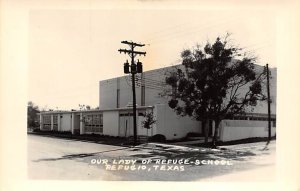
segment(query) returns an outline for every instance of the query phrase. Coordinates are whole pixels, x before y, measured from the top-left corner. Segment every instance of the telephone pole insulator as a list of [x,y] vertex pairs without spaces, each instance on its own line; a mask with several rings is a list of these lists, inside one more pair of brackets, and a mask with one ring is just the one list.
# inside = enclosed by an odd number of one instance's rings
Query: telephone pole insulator
[[142,64],[138,59],[137,66],[137,71],[138,73],[142,73],[143,72],[143,68]]
[[128,59],[126,63],[124,63],[124,72],[125,74],[129,74],[130,72],[130,68],[129,70],[130,66],[128,62]]

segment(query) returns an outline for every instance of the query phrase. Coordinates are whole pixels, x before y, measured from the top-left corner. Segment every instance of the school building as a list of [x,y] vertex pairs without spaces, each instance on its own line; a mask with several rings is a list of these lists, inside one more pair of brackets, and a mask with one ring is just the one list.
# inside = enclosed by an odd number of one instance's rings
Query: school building
[[[40,130],[65,131],[72,132],[72,134],[100,134],[112,136],[127,137],[133,136],[133,124],[132,95],[131,78],[129,75],[100,81],[99,86],[99,109],[95,110],[73,111],[49,111],[40,113]],[[160,94],[166,86],[165,79],[167,73],[182,66],[178,65],[144,72],[136,75],[136,92],[137,114],[137,136],[152,136],[156,134],[161,134],[165,136],[167,140],[179,139],[184,137],[189,133],[198,133],[203,134],[203,130],[202,123],[191,118],[178,116],[168,105],[168,99]],[[256,107],[245,115],[223,120],[218,131],[218,139],[222,141],[228,141],[254,137],[268,137],[267,102],[259,102]],[[276,135],[276,90],[277,72],[276,68],[270,68],[272,76],[270,80],[270,89],[272,102],[271,104],[272,136]],[[151,129],[147,130],[141,125],[145,118],[144,114],[151,111],[156,118],[156,122]],[[214,122],[210,121],[206,124],[209,128],[209,135],[213,137],[214,127]],[[264,66],[255,65],[256,71],[261,71]]]

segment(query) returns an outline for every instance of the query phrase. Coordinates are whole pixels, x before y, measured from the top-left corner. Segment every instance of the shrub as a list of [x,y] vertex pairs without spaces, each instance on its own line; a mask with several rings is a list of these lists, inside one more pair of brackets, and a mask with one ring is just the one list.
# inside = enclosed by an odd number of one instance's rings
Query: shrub
[[164,135],[160,134],[156,134],[156,135],[149,137],[149,139],[147,140],[154,142],[159,142],[163,143],[166,142],[166,137]]
[[33,131],[34,132],[40,132],[42,131],[38,128],[34,128]]

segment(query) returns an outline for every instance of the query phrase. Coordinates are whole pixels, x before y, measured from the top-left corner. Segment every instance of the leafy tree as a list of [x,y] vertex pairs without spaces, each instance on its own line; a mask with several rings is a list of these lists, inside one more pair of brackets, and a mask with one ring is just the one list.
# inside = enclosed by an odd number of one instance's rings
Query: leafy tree
[[154,118],[153,112],[148,112],[145,114],[145,118],[143,122],[142,120],[142,126],[147,129],[147,136],[148,134],[148,130],[152,128],[152,125],[156,122],[155,117]]
[[79,109],[82,110],[91,110],[91,106],[83,104],[79,104]]
[[226,118],[231,117],[237,114],[241,115],[250,110],[252,110],[259,100],[265,100],[266,98],[263,91],[262,84],[266,76],[266,70],[260,70],[255,67],[256,58],[248,56],[247,54],[241,54],[243,50],[235,46],[228,44],[228,35],[222,39],[219,36],[213,44],[208,43],[202,48],[196,45],[196,48],[184,50],[181,54],[182,60],[182,66],[166,75],[166,83],[173,88],[165,89],[164,95],[170,98],[168,103],[171,108],[175,110],[178,115],[185,116],[190,116],[199,121],[205,122],[209,120],[215,121],[215,130],[212,145],[216,147],[217,132],[221,121]]
[[38,119],[38,115],[36,114],[40,112],[38,106],[37,106],[31,101],[29,101],[27,107],[27,128],[35,128],[39,126]]

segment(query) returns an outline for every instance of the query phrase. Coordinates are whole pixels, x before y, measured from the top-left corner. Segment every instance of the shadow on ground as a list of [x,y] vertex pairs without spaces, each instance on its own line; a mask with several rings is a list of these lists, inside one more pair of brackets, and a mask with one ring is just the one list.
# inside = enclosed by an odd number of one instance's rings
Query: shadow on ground
[[140,146],[132,148],[125,147],[121,148],[108,150],[104,151],[91,153],[87,153],[71,154],[56,158],[47,158],[35,160],[33,162],[51,161],[64,160],[72,160],[89,157],[99,156],[100,154],[123,150],[128,150],[125,157],[120,154],[119,158],[127,158],[137,159],[138,162],[140,162],[144,159],[172,159],[170,160],[177,159],[189,159],[190,161],[199,160],[227,160],[244,161],[251,157],[257,155],[253,152],[249,151],[237,151],[228,149],[222,150],[216,149],[202,148],[186,150],[174,148],[175,147],[165,145],[163,146],[156,145],[155,148]]
[[48,131],[44,132],[40,131],[42,132],[27,132],[27,134],[32,135],[39,136],[56,138],[65,140],[76,141],[91,143],[100,144],[110,145],[117,146],[130,146],[128,145],[127,144],[128,140],[126,138],[120,137],[115,137],[100,135],[95,134],[87,135],[75,135],[68,133],[60,133]]
[[75,154],[65,155],[61,157],[57,158],[47,158],[35,160],[32,161],[34,162],[51,161],[66,160],[71,160],[76,159],[89,157],[96,156],[100,154],[116,151],[128,149],[126,148],[122,148],[118,149],[115,149],[98,152],[90,153],[83,153]]
[[[134,150],[136,154],[132,154],[128,157],[136,158],[140,159],[137,161],[141,162],[144,159],[150,159],[148,158],[155,159],[157,158],[162,159],[172,159],[170,160],[179,159],[189,159],[190,161],[201,160],[227,160],[244,161],[248,159],[250,157],[255,156],[257,155],[253,152],[249,151],[236,151],[227,149],[225,150],[220,150],[203,148],[198,150],[186,151],[178,149],[179,150],[173,149],[169,149],[165,147],[163,148],[148,149],[148,152],[142,152],[146,150],[144,149],[146,148],[134,148]],[[140,153],[138,152],[141,151]]]

